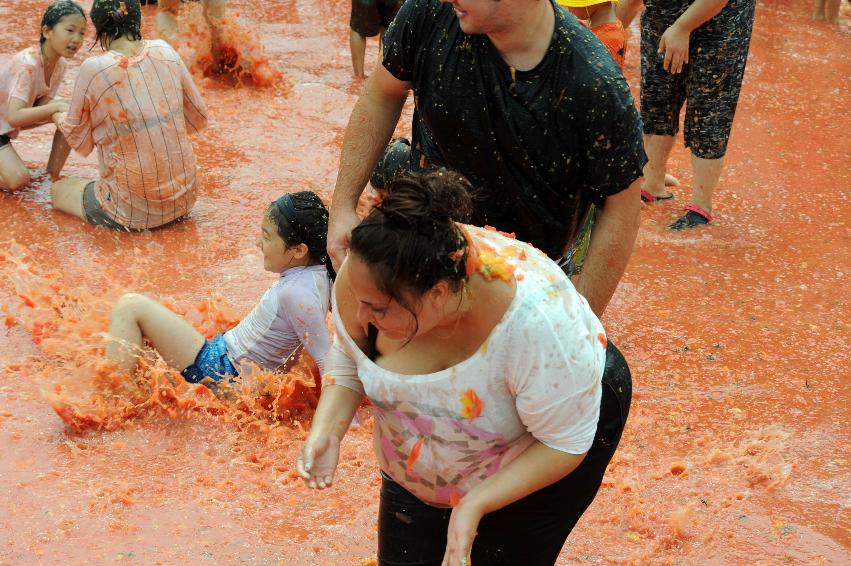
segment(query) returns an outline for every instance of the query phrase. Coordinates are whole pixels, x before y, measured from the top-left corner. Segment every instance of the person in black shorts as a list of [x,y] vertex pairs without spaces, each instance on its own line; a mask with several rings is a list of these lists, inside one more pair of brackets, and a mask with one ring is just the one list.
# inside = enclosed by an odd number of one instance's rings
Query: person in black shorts
[[366,38],[379,35],[379,60],[381,56],[381,46],[384,32],[393,20],[403,0],[352,0],[352,7],[350,21],[350,46],[354,76],[361,78],[365,78],[364,66],[365,60]]
[[393,132],[409,90],[413,89],[415,105],[410,151],[404,142],[393,143],[387,162],[419,170],[432,166],[442,166],[460,171],[478,191],[473,222],[510,232],[559,261],[573,242],[592,204],[599,206],[585,265],[575,284],[599,317],[604,311],[622,275],[636,236],[640,211],[639,180],[645,160],[640,119],[626,81],[606,48],[572,15],[548,0],[504,0],[500,2],[407,0],[385,34],[383,66],[373,73],[354,109],[345,136],[329,226],[329,252],[337,265],[345,256],[351,229],[359,222],[355,209],[360,195]]
[[693,187],[691,202],[684,207],[685,214],[667,226],[674,231],[707,224],[712,221],[712,197],[720,176],[743,78],[754,19],[755,0],[646,0],[641,20],[641,114],[644,122],[645,146],[649,160],[644,170],[643,198],[648,201],[665,200],[673,197],[664,187],[667,160],[679,128],[680,111],[685,102],[684,140],[692,155]]

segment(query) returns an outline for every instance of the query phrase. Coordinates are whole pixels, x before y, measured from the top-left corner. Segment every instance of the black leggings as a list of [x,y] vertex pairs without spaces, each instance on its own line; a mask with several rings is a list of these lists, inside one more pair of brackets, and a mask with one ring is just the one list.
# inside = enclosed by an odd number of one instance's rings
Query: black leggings
[[754,18],[755,0],[733,0],[716,16],[692,32],[690,37],[688,63],[680,74],[671,74],[663,69],[664,56],[657,51],[661,35],[688,8],[689,2],[683,1],[658,0],[653,2],[645,2],[646,8],[642,15],[641,42],[641,112],[645,134],[673,136],[678,132],[681,107],[686,104],[684,122],[684,142],[696,157],[707,159],[717,159],[725,156],[744,75]]
[[[482,518],[472,550],[472,562],[475,566],[506,565],[542,566],[554,564],[567,537],[581,516],[593,500],[601,484],[604,473],[619,443],[630,407],[632,389],[630,371],[621,353],[609,342],[604,375],[600,417],[594,442],[583,461],[572,473],[552,484]],[[445,551],[448,525],[451,509],[434,507],[422,502],[382,472],[378,529],[378,558],[380,566],[421,566],[440,565]]]

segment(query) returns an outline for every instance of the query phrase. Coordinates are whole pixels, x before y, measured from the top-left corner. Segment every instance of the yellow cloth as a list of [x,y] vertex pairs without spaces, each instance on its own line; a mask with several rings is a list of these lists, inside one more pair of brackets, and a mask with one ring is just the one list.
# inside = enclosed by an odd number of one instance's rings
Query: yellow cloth
[[610,2],[617,4],[620,0],[556,0],[558,4],[567,7],[584,7]]

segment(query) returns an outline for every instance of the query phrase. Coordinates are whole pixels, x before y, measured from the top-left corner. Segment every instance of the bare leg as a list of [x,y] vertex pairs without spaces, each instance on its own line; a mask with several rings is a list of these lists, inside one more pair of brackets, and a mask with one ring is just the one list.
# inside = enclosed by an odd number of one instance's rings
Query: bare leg
[[52,180],[55,181],[59,178],[60,173],[70,153],[71,148],[61,131],[57,129],[54,135],[51,152],[48,160],[46,169]]
[[177,18],[179,10],[180,0],[159,0],[155,26],[157,34],[160,38],[165,40],[174,45],[176,42],[179,30]]
[[365,78],[364,67],[366,44],[366,38],[365,38],[353,30],[350,30],[350,46],[353,70],[355,77],[361,78]]
[[220,47],[222,39],[222,28],[225,15],[225,0],[203,0],[203,13],[211,34],[211,54],[213,58],[213,66],[217,67],[221,58]]
[[74,177],[69,177],[60,180],[53,183],[51,190],[52,205],[55,209],[75,216],[84,220],[86,219],[83,203],[83,194],[86,186],[91,180]]
[[647,134],[644,137],[644,146],[648,157],[648,161],[644,168],[644,174],[643,189],[655,196],[667,196],[665,187],[667,162],[674,143],[674,136],[653,135]]
[[28,169],[10,143],[0,149],[0,189],[8,191],[17,191],[27,186],[31,180],[30,173]]
[[817,21],[825,21],[825,0],[813,0],[813,19]]
[[841,0],[825,0],[824,5],[824,9],[825,19],[830,23],[838,23],[839,19],[839,15]]
[[136,293],[128,293],[120,298],[113,309],[109,330],[110,337],[106,350],[106,358],[115,362],[119,371],[128,373],[134,369],[138,360],[143,338],[149,339],[153,346],[171,367],[182,370],[194,362],[205,341],[203,336],[181,317],[154,300]]
[[712,159],[703,159],[692,155],[693,181],[693,187],[692,202],[696,204],[708,212],[712,213],[712,196],[714,191],[717,186],[723,167],[724,158]]

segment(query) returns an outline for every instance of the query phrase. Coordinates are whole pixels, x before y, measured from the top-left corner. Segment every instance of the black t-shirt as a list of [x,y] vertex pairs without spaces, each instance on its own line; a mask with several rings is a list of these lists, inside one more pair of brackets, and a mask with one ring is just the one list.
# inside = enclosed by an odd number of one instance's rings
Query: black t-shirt
[[439,165],[459,170],[478,190],[476,224],[488,224],[513,233],[556,259],[572,241],[591,204],[601,205],[608,196],[622,191],[641,175],[646,158],[643,150],[641,121],[624,77],[601,42],[569,13],[554,6],[556,20],[552,42],[542,61],[532,71],[512,71],[486,35],[466,35],[460,28],[451,4],[443,4],[438,0],[407,0],[384,36],[384,65],[397,79],[412,82],[415,98],[411,166]]

